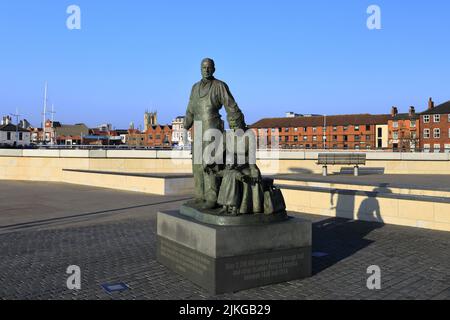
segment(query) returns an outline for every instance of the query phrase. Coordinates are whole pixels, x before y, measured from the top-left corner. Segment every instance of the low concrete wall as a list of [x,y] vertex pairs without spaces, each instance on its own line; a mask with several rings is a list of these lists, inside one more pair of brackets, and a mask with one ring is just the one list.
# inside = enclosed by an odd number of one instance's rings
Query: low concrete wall
[[294,211],[333,217],[339,217],[349,219],[384,223],[404,226],[424,228],[433,230],[450,231],[450,199],[437,197],[402,195],[398,194],[386,194],[371,192],[310,187],[300,187],[286,186],[280,185],[286,201],[288,211]]
[[[191,156],[189,151],[103,150],[16,150],[0,149],[0,179],[61,181],[61,169],[76,169],[127,172],[146,173],[191,173]],[[438,154],[369,152],[367,156],[367,167],[376,168],[383,168],[386,174],[450,174],[450,154]],[[305,173],[320,173],[322,168],[316,164],[318,152],[294,152],[283,151],[279,152],[257,152],[258,164],[264,174]],[[343,166],[329,166],[329,172],[339,172]]]

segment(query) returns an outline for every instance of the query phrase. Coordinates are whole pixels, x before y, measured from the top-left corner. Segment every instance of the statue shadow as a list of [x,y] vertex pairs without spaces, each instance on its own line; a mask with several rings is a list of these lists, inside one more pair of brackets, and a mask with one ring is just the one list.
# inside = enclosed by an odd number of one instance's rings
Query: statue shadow
[[[349,190],[334,190],[331,194],[331,203],[333,206],[333,197],[336,193],[338,197],[336,204],[336,217],[321,220],[313,224],[313,251],[317,254],[313,256],[313,274],[316,274],[353,255],[359,251],[373,244],[375,240],[370,239],[369,235],[374,231],[385,226],[377,197],[383,193],[392,193],[385,183],[368,192],[361,192]],[[366,198],[361,203],[357,211],[355,209],[356,195],[366,194]]]

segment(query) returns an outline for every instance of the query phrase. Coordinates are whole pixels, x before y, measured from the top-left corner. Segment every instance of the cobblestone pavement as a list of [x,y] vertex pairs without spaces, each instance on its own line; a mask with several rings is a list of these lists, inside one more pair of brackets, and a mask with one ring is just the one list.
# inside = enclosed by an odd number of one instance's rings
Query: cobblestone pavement
[[[0,180],[0,299],[268,299],[450,299],[450,233],[403,227],[325,218],[303,214],[297,215],[313,220],[313,251],[326,253],[326,256],[313,258],[313,278],[263,287],[225,295],[211,296],[205,291],[162,266],[155,260],[156,214],[158,210],[175,209],[184,201],[182,197],[165,197],[56,183],[8,182]],[[67,277],[66,270],[69,265],[78,265],[81,269],[82,288],[78,291],[69,291],[66,286]],[[380,266],[382,274],[382,290],[367,290],[367,268],[372,265]],[[102,289],[101,284],[124,282],[130,289],[119,293],[108,294]]]

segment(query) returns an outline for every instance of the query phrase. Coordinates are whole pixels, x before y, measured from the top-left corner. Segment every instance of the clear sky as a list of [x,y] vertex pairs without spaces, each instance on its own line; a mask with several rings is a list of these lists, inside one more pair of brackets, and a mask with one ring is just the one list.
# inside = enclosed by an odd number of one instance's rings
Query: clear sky
[[[411,105],[423,111],[430,96],[438,103],[450,100],[450,0],[413,1],[407,0],[309,0],[246,1],[146,0],[1,0],[0,5],[0,114],[14,113],[16,109],[35,126],[41,124],[44,80],[49,81],[49,102],[54,104],[57,113],[55,119],[67,124],[84,122],[90,126],[111,122],[115,128],[127,128],[132,120],[137,127],[143,123],[143,114],[146,109],[159,111],[159,123],[170,123],[175,116],[184,115],[192,85],[200,79],[200,60],[206,56],[216,60],[216,78],[226,81],[250,124],[262,118],[284,116],[285,112],[332,114],[359,113],[389,113],[392,105],[397,105],[402,113]],[[368,6],[373,4],[381,8],[382,30],[369,30],[366,25]],[[81,30],[68,30],[66,9],[71,3],[81,7]]]

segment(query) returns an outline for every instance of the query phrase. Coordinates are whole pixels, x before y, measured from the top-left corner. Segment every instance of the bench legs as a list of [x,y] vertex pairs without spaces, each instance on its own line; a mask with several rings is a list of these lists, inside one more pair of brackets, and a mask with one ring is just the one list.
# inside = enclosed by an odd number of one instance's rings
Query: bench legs
[[323,175],[325,178],[328,174],[327,166],[323,166],[322,176]]
[[359,166],[355,166],[354,169],[354,176],[357,176],[355,177],[359,176]]

